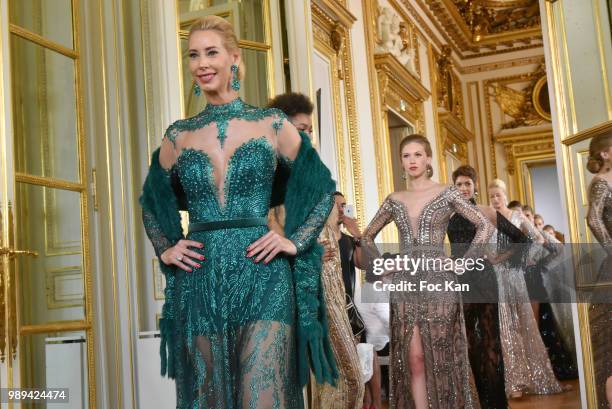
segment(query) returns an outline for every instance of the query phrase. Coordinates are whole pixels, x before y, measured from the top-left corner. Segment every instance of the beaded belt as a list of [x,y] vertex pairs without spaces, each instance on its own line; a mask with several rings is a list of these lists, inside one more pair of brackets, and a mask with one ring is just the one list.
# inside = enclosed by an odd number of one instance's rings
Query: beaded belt
[[268,226],[268,217],[253,217],[251,218],[247,218],[226,220],[207,222],[191,223],[189,226],[189,233],[202,231],[217,230],[222,229],[243,228],[259,226]]

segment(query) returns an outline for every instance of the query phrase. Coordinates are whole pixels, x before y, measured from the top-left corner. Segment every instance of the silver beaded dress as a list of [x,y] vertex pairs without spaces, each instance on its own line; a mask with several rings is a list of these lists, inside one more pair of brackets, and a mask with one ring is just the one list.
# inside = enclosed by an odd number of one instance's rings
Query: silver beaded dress
[[[391,293],[390,407],[396,409],[413,409],[415,405],[411,390],[411,371],[410,366],[411,342],[414,328],[418,327],[422,342],[428,404],[429,409],[480,408],[474,385],[467,353],[467,342],[460,293],[452,291],[421,291],[415,292]],[[456,212],[471,222],[477,230],[472,244],[482,244],[487,242],[494,228],[473,204],[464,199],[461,194],[453,185],[441,191],[425,204],[417,217],[410,215],[405,204],[395,198],[393,194],[387,197],[363,234],[362,243],[370,249],[374,249],[373,240],[383,227],[393,220],[398,228],[400,240],[400,252],[411,257],[444,257],[443,245],[450,217]],[[412,276],[406,271],[395,273],[393,277],[394,284],[409,280],[424,280],[433,284],[458,280],[453,271],[435,271],[423,270]]]
[[[589,318],[591,334],[591,345],[593,353],[594,367],[598,408],[602,409],[606,408],[605,385],[606,379],[612,375],[612,345],[610,341],[612,337],[612,303],[596,303],[589,306]],[[612,185],[602,178],[594,177],[589,190],[589,209],[587,217],[587,222],[596,239],[607,251],[607,258],[600,267],[598,281],[612,281],[612,223]]]
[[[549,394],[562,392],[563,388],[556,378],[546,349],[543,343],[538,326],[534,316],[524,276],[526,255],[517,254],[509,259],[494,265],[498,281],[500,333],[504,365],[505,391],[508,396],[515,392],[538,394]],[[536,237],[539,233],[521,213],[514,211],[509,220],[498,212],[497,235],[498,252],[502,253],[514,247],[515,252],[529,253],[529,248],[516,248],[532,241],[529,236]],[[512,230],[510,224],[517,228]]]

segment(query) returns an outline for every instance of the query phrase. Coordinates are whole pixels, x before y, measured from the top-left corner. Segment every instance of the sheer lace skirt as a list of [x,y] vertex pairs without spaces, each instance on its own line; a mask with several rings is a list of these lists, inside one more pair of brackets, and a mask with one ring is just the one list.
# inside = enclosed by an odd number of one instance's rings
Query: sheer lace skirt
[[286,324],[270,321],[257,321],[224,333],[206,336],[200,335],[194,337],[187,349],[188,365],[185,369],[183,385],[177,387],[182,389],[182,400],[184,408],[209,408],[222,409],[245,408],[301,408],[301,395],[296,380],[292,328]]
[[288,261],[280,256],[268,264],[254,262],[245,256],[246,245],[261,235],[262,227],[198,233],[189,237],[204,243],[204,248],[195,250],[207,256],[201,268],[185,274],[179,280],[177,297],[180,307],[177,316],[178,330],[183,343],[178,353],[182,358],[176,372],[177,408],[212,408],[216,409],[265,408],[293,409],[302,407],[302,397],[296,370],[296,347],[294,329],[295,304]]

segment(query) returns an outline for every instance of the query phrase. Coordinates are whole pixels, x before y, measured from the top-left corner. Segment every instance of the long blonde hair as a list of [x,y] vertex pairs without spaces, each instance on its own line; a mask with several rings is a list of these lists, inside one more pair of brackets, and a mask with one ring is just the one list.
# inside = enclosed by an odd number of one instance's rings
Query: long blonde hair
[[[209,15],[196,20],[191,26],[189,30],[189,39],[193,33],[197,31],[214,31],[220,35],[226,49],[231,52],[240,52],[238,42],[233,25],[223,18],[215,15]],[[238,79],[243,80],[245,73],[245,66],[241,58],[238,71]]]

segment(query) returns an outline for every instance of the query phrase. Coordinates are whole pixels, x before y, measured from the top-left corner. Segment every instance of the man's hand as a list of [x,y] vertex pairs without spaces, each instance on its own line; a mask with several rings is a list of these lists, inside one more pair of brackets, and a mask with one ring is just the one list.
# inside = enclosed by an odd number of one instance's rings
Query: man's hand
[[362,234],[358,226],[357,221],[357,220],[349,217],[345,215],[341,216],[341,220],[347,230],[354,238],[358,239],[360,238]]
[[326,262],[332,260],[334,256],[334,252],[329,240],[326,239],[319,242],[324,247],[324,252],[322,258],[323,262]]

